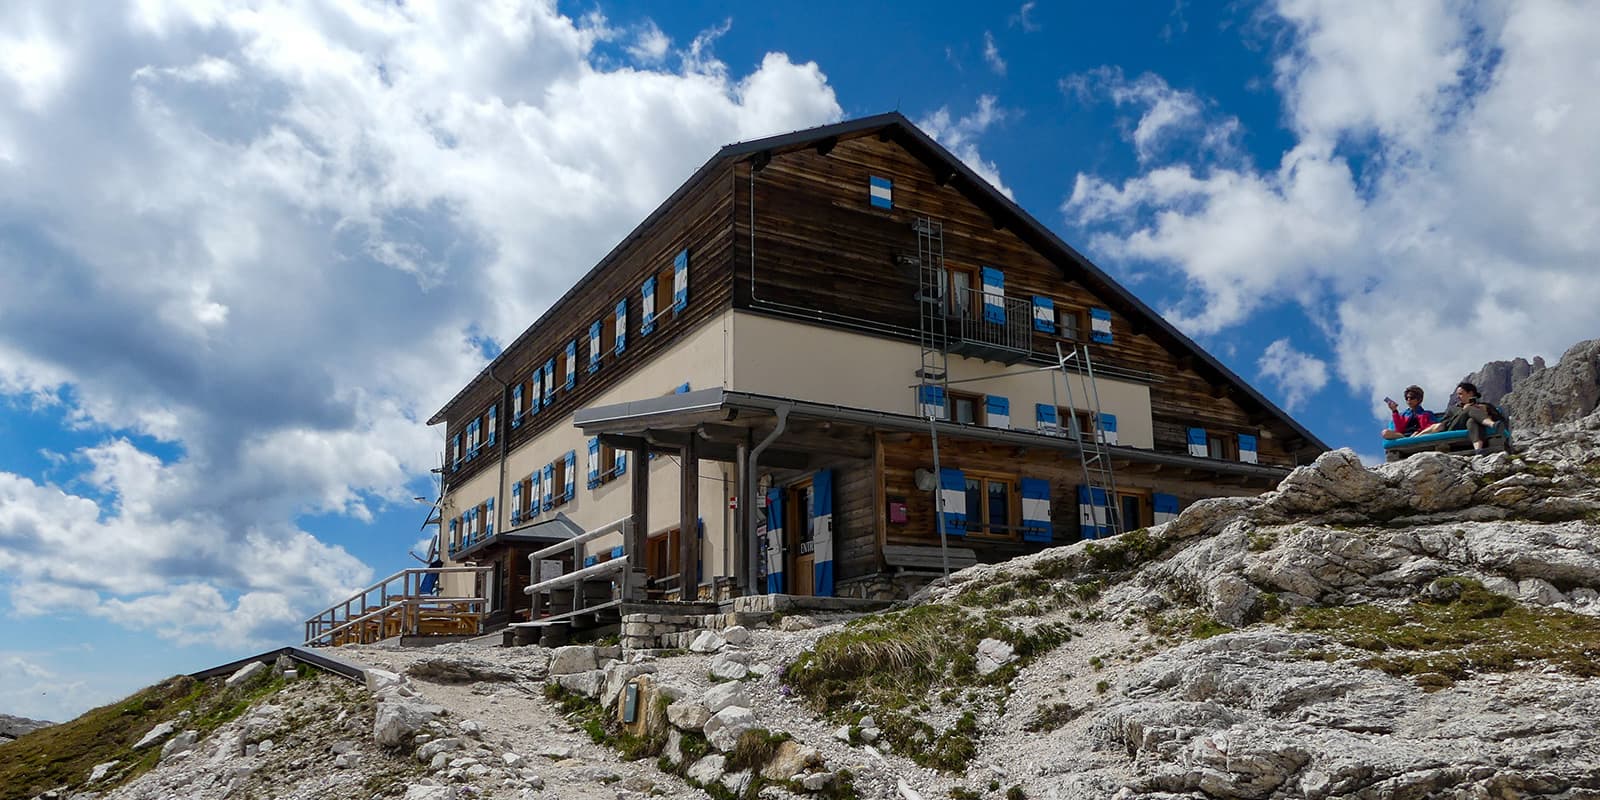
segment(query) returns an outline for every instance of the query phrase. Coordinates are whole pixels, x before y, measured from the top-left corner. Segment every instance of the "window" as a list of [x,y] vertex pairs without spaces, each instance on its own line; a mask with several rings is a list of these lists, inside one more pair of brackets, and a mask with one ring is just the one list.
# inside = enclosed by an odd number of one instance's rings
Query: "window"
[[536,511],[535,504],[539,501],[533,495],[533,484],[531,476],[520,481],[517,496],[517,516],[522,520],[530,520]]
[[1118,496],[1121,521],[1124,531],[1134,530],[1152,524],[1147,513],[1150,507],[1148,498],[1143,492],[1135,492],[1119,491]]
[[976,425],[983,424],[984,405],[982,396],[953,391],[946,391],[946,419],[959,423]]
[[1209,458],[1224,460],[1234,460],[1236,456],[1235,442],[1231,434],[1207,432],[1207,454]]
[[1058,407],[1059,419],[1065,421],[1068,437],[1077,440],[1087,434],[1092,434],[1096,429],[1093,419],[1093,415],[1087,411],[1078,411],[1074,413],[1066,407]]
[[567,469],[565,459],[557,459],[552,463],[553,473],[551,484],[553,488],[549,490],[553,497],[553,505],[558,506],[562,505],[570,499],[565,488],[567,480]]
[[611,446],[602,442],[600,446],[600,481],[604,483],[616,478],[616,450]]
[[675,268],[670,260],[665,267],[657,274],[655,305],[656,309],[655,322],[658,326],[668,321],[673,317],[670,313],[674,304],[674,280]]
[[679,573],[679,536],[677,528],[652,534],[646,540],[646,571],[649,578],[659,580],[676,577]]
[[1007,476],[965,472],[967,534],[1014,538],[1012,511],[1014,505],[1015,479]]
[[976,305],[973,288],[975,284],[974,272],[959,268],[947,268],[941,276],[941,292],[945,297],[945,310],[948,316],[967,317],[974,313]]
[[1083,332],[1086,327],[1083,322],[1081,309],[1058,306],[1056,310],[1058,326],[1058,333],[1061,338],[1076,341],[1082,340],[1084,336]]
[[614,321],[609,325],[603,320],[600,324],[601,330],[600,350],[597,360],[603,360],[604,355],[614,354],[616,343],[616,327]]

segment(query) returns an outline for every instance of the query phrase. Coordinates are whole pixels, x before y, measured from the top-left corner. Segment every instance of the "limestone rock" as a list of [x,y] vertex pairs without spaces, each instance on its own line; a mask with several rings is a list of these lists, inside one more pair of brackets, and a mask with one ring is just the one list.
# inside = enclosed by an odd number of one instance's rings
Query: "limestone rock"
[[269,667],[261,662],[253,661],[237,670],[225,680],[225,687],[234,688],[247,685],[259,678],[265,677],[269,671]]
[[549,675],[556,676],[587,672],[599,669],[594,646],[570,645],[555,648],[551,653],[548,669]]
[[516,680],[519,676],[516,672],[484,660],[464,657],[437,657],[419,660],[406,668],[405,674],[410,677],[435,683],[448,684],[458,684],[478,682],[504,682]]
[[598,669],[594,669],[583,672],[552,674],[550,680],[568,691],[584,696],[594,698],[599,697],[605,682],[605,671]]
[[688,648],[691,652],[700,653],[713,653],[721,649],[725,644],[724,638],[712,631],[707,630],[699,632]]
[[778,622],[778,626],[779,630],[789,632],[808,630],[818,627],[817,622],[811,617],[804,615],[788,615],[781,618]]
[[738,645],[744,645],[750,640],[750,633],[747,628],[741,625],[733,625],[721,631],[721,636],[727,644]]
[[113,769],[122,762],[114,760],[95,765],[91,770],[88,779],[88,783],[95,783],[101,780]]
[[374,721],[373,733],[375,741],[381,746],[392,747],[402,745],[443,711],[441,707],[422,703],[409,698],[387,698],[378,703]]
[[199,734],[197,730],[190,729],[182,732],[172,737],[163,745],[160,758],[164,761],[178,754],[184,753],[192,749],[198,740]]
[[792,740],[788,740],[779,744],[772,758],[761,770],[761,775],[770,780],[787,780],[815,766],[819,766],[824,762],[820,752],[814,748],[804,746]]
[[723,773],[726,761],[725,757],[719,754],[710,754],[697,761],[689,767],[685,774],[690,780],[709,785],[717,781]]
[[754,713],[748,708],[737,706],[729,706],[716,713],[705,724],[703,728],[704,733],[711,745],[720,751],[726,752],[732,750],[744,733],[756,727],[756,719]]
[[155,726],[133,745],[134,750],[142,750],[160,742],[173,733],[177,728],[177,722],[168,720],[160,723]]
[[407,790],[402,800],[456,800],[458,793],[455,787],[451,786],[421,785],[411,785]]
[[752,703],[743,685],[738,683],[724,683],[711,686],[701,697],[699,701],[708,710],[714,714],[730,706],[752,707]]
[[616,662],[604,669],[602,686],[598,698],[603,706],[608,707],[616,703],[626,684],[637,677],[657,672],[658,668],[655,663],[630,663]]
[[703,703],[697,700],[683,699],[671,703],[667,709],[667,718],[671,725],[680,730],[697,731],[701,730],[714,714]]
[[379,697],[395,696],[408,697],[414,694],[409,688],[407,679],[400,675],[389,671],[375,668],[366,669],[364,675],[368,692],[374,696]]
[[750,674],[750,668],[742,661],[727,657],[729,653],[720,653],[711,660],[709,674],[715,679],[729,681],[736,681],[741,680]]
[[1562,422],[1579,420],[1594,411],[1600,403],[1600,338],[1576,343],[1564,353],[1556,365],[1542,371],[1533,371],[1515,383],[1512,390],[1497,403],[1512,420],[1514,431],[1543,428]]
[[987,675],[1016,659],[1013,648],[1005,642],[997,639],[989,638],[984,638],[979,643],[976,650],[976,659],[977,669],[980,675]]
[[752,780],[752,771],[747,769],[736,772],[726,773],[720,778],[721,785],[729,791],[733,796],[738,797],[742,796]]

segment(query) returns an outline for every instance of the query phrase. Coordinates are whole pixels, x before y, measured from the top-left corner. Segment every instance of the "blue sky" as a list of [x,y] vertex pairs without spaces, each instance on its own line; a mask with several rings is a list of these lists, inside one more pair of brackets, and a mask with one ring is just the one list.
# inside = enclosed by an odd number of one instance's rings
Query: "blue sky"
[[1331,444],[1373,454],[1380,398],[1418,381],[1436,398],[1487,359],[1557,355],[1570,343],[1593,336],[1600,233],[1600,105],[1593,103],[1600,24],[1580,3],[1280,0],[1228,3],[561,3],[153,2],[117,6],[21,0],[0,20],[0,433],[0,712],[62,719],[156,680],[295,639],[302,618],[364,583],[409,565],[442,436],[420,422],[699,165],[726,143],[898,108]]

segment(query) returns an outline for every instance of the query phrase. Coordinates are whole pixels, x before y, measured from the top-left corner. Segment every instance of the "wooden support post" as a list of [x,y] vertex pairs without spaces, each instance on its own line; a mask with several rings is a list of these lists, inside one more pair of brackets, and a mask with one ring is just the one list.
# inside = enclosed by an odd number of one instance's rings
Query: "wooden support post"
[[696,567],[699,560],[698,520],[699,516],[698,475],[698,445],[696,437],[692,437],[682,446],[680,475],[681,491],[679,538],[680,582],[680,600],[693,602],[698,599],[698,580]]
[[644,600],[644,587],[648,584],[647,541],[649,530],[648,516],[650,463],[648,450],[642,442],[631,449],[632,492],[631,497],[631,526],[625,530],[627,552],[629,557],[629,575],[627,583],[637,595],[629,599]]
[[737,507],[734,517],[735,527],[733,538],[733,561],[735,573],[735,592],[740,595],[751,594],[751,575],[748,569],[748,552],[752,546],[753,528],[750,521],[753,515],[747,511],[753,501],[754,483],[749,456],[749,446],[747,441],[740,441],[736,447],[735,470],[738,477],[735,492]]

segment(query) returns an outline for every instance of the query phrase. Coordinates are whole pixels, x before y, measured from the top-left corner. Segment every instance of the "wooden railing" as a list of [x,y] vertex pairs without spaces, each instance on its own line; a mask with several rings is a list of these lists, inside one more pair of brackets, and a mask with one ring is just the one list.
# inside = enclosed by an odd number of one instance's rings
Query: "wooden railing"
[[[627,551],[634,523],[630,516],[607,524],[529,554],[530,574],[536,581],[523,590],[532,600],[530,622],[537,622],[548,612],[551,617],[576,615],[601,605],[608,605],[634,600],[641,590],[631,568],[636,555]],[[541,562],[549,560],[561,559],[569,550],[575,569],[558,576],[545,577],[541,572]],[[592,555],[588,554],[589,543],[612,533],[621,533],[624,544]],[[571,601],[558,608],[552,602],[547,610],[543,595],[571,586]],[[609,584],[604,599],[592,598],[585,588],[597,584]],[[621,579],[600,580],[621,572]]]
[[[356,593],[341,603],[334,605],[305,621],[305,645],[310,646],[334,646],[357,643],[365,644],[400,635],[468,635],[482,633],[484,616],[487,612],[486,576],[492,567],[443,567],[402,570]],[[420,590],[426,576],[432,574],[442,585],[445,575],[471,574],[473,578],[472,594],[461,596],[424,595]]]

